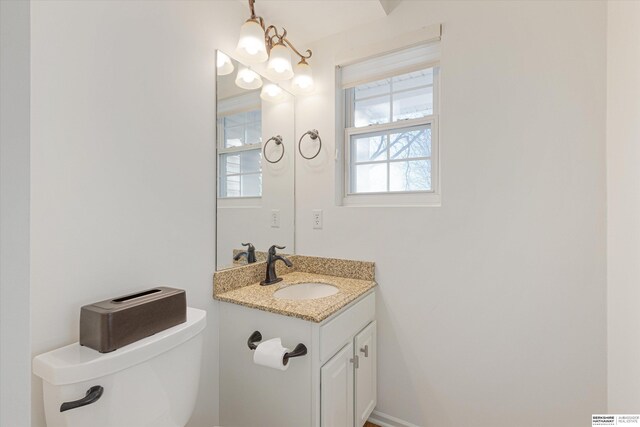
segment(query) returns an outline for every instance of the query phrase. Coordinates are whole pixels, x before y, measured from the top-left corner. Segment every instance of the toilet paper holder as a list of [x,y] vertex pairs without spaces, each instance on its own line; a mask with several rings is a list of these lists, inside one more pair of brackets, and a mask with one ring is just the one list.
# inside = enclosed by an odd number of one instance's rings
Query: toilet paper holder
[[[300,342],[294,349],[293,351],[285,353],[283,357],[283,364],[287,365],[288,361],[290,358],[303,356],[307,354],[307,349],[305,345]],[[262,334],[258,331],[254,331],[248,339],[247,344],[250,350],[255,350],[257,347],[256,343],[262,341]]]

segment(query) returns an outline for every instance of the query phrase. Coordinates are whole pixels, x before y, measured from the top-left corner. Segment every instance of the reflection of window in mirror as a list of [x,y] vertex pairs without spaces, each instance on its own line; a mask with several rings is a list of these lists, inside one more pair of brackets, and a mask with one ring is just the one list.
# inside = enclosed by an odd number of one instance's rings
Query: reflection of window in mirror
[[262,154],[261,150],[262,142],[262,124],[259,92],[254,92],[220,100],[218,104],[218,144],[219,198],[262,197]]

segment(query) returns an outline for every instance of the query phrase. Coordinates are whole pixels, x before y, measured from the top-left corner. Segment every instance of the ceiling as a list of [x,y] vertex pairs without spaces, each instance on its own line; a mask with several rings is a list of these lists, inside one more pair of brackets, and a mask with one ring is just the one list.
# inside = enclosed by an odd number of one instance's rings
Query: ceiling
[[[294,43],[304,49],[304,45],[309,43],[346,30],[384,17],[393,10],[401,0],[256,0],[255,5],[256,14],[263,17],[268,24],[272,24],[280,28],[285,27]],[[247,0],[239,0],[246,9],[248,18],[250,13]]]

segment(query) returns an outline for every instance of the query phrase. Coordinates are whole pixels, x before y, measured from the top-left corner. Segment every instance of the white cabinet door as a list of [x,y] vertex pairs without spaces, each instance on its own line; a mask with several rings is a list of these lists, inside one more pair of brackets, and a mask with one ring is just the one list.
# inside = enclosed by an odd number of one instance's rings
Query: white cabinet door
[[354,423],[354,369],[353,344],[350,343],[345,346],[321,368],[321,426],[326,427],[353,427]]
[[374,320],[356,336],[354,341],[355,349],[355,353],[358,358],[358,365],[355,371],[355,413],[356,427],[362,427],[376,406],[377,400],[376,359],[376,323]]

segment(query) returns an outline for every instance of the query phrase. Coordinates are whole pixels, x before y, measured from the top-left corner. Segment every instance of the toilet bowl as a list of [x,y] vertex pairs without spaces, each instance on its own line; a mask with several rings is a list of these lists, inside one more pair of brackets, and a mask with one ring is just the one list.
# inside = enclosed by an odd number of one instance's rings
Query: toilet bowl
[[165,330],[109,353],[102,353],[75,343],[34,357],[33,372],[43,380],[45,414],[48,427],[184,427],[192,413],[197,395],[201,362],[202,344],[202,332],[206,325],[206,311],[188,308],[186,322]]

